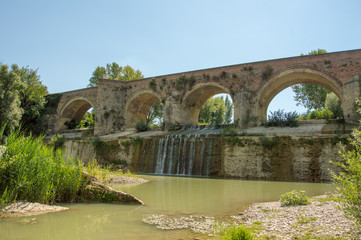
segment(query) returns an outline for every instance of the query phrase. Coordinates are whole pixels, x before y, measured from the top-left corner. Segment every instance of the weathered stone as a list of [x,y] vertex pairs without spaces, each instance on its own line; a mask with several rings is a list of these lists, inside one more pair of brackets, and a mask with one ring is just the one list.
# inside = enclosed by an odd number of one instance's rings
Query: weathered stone
[[125,193],[121,191],[115,190],[101,183],[94,177],[83,171],[82,173],[84,177],[84,181],[88,183],[86,187],[81,194],[84,201],[90,202],[94,201],[95,202],[115,203],[130,204],[138,204],[143,205],[144,203],[133,195]]
[[206,100],[216,94],[226,93],[231,95],[234,105],[234,122],[240,127],[245,128],[253,126],[259,126],[262,122],[266,121],[268,105],[277,94],[287,87],[300,83],[313,83],[329,88],[340,98],[343,106],[345,121],[352,123],[358,123],[359,116],[356,112],[354,100],[360,96],[360,74],[361,50],[355,50],[308,56],[303,56],[273,60],[228,66],[149,78],[131,81],[100,80],[97,87],[84,89],[62,93],[56,113],[49,115],[48,128],[50,134],[66,129],[65,122],[73,121],[78,122],[90,107],[94,107],[95,119],[94,134],[101,135],[117,132],[129,128],[134,128],[139,119],[145,118],[151,106],[157,102],[164,102],[164,121],[166,129],[171,129],[180,125],[197,124],[200,110]]

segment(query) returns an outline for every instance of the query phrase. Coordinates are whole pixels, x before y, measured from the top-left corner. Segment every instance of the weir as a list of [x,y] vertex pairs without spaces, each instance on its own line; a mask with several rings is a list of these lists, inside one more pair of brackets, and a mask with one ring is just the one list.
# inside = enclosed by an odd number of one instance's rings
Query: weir
[[180,130],[162,137],[146,139],[143,140],[143,143],[140,147],[141,157],[134,162],[134,166],[139,172],[182,176],[213,176],[218,175],[220,169],[216,151],[219,144],[219,139],[216,137],[220,131],[219,126],[190,126],[184,127]]

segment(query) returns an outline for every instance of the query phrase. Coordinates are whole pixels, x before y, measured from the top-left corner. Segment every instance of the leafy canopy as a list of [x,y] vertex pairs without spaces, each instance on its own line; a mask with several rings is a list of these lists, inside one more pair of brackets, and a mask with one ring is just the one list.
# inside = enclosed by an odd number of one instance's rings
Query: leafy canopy
[[37,70],[33,70],[28,67],[19,68],[15,63],[9,69],[9,65],[0,65],[0,124],[2,125],[7,124],[7,128],[8,130],[18,126],[21,124],[23,129],[32,130],[37,127],[43,109],[46,102],[45,97],[48,93],[47,89],[40,80],[40,76],[37,74]]
[[[291,87],[295,94],[294,100],[298,103],[295,105],[300,106],[302,106],[308,109],[308,111],[311,111],[312,109],[319,110],[325,107],[325,103],[326,97],[331,91],[328,89],[324,87],[318,85],[306,83],[302,83],[304,84],[297,84]],[[318,50],[313,50],[306,55],[314,55],[323,54],[327,53],[327,51],[323,49],[316,49]],[[301,54],[301,56],[305,56],[305,54]]]
[[229,124],[232,122],[233,118],[233,103],[229,100],[228,95],[225,99],[222,97],[217,97],[208,99],[202,107],[199,114],[199,123],[204,124]]
[[106,67],[100,66],[99,66],[93,71],[92,76],[89,80],[88,88],[89,87],[94,87],[98,85],[98,80],[101,79],[107,79],[114,80],[127,81],[144,78],[143,73],[139,70],[135,70],[131,67],[128,65],[124,66],[124,67],[114,62],[113,63],[107,64]]

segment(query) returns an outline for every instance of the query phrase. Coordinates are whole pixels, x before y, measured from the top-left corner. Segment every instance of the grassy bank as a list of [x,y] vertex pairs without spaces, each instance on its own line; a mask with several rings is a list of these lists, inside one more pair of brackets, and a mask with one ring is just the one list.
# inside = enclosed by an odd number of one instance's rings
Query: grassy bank
[[83,187],[81,172],[82,168],[81,163],[72,160],[64,161],[62,150],[54,150],[52,146],[43,145],[43,137],[23,136],[19,130],[14,130],[7,137],[1,132],[0,134],[1,144],[6,147],[6,151],[0,159],[0,206],[18,200],[26,200],[32,202],[51,204],[55,202],[61,202],[76,201],[78,191]]

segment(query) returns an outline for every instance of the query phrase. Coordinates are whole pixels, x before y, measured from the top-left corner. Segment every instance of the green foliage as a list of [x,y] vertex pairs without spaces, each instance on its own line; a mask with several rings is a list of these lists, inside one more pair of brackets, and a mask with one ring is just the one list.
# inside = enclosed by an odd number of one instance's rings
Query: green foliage
[[91,112],[86,112],[82,119],[76,127],[76,128],[80,129],[89,128],[94,128],[94,113],[93,111]]
[[[294,100],[297,101],[297,106],[302,106],[308,109],[308,111],[311,111],[312,109],[319,110],[325,107],[325,103],[326,97],[331,91],[328,89],[324,87],[314,84],[306,83],[302,83],[304,84],[297,84],[291,87],[295,94]],[[313,50],[306,55],[314,55],[323,54],[327,53],[327,51],[323,49],[316,49],[318,50]],[[301,54],[301,56],[305,56],[305,54]]]
[[149,127],[158,125],[161,126],[163,125],[163,105],[161,102],[157,102],[159,103],[154,104],[148,112],[147,115],[146,121],[146,125]]
[[271,149],[278,143],[277,140],[271,139],[264,136],[260,136],[262,137],[259,137],[259,139],[263,148],[267,149]]
[[143,132],[148,130],[148,126],[145,120],[141,118],[142,119],[139,119],[135,126],[137,131],[139,132]]
[[137,136],[133,141],[133,143],[132,141],[133,146],[139,145],[143,143],[143,139],[141,137]]
[[234,105],[233,104],[229,99],[228,95],[227,95],[224,101],[225,109],[224,124],[231,124],[233,121],[233,109]]
[[325,107],[326,96],[331,92],[330,90],[324,87],[315,84],[305,83],[303,84],[297,84],[292,86],[292,90],[293,90],[295,94],[294,99],[297,103],[296,105],[298,106],[302,106],[306,108],[310,111],[313,109],[318,110],[319,110]]
[[202,124],[229,124],[232,122],[233,118],[233,103],[229,100],[228,96],[227,96],[224,101],[223,97],[217,97],[208,99],[202,107],[199,114],[199,123]]
[[50,140],[49,145],[51,146],[55,149],[57,149],[62,148],[65,142],[65,137],[61,135],[57,134]]
[[112,170],[112,166],[110,165],[106,167],[99,164],[96,160],[97,159],[91,159],[87,164],[87,165],[84,169],[89,175],[94,177],[100,182],[108,182],[112,179],[117,176],[122,176],[137,177],[128,171],[125,173],[121,170]]
[[267,121],[264,125],[267,127],[271,126],[286,127],[297,127],[298,125],[297,119],[298,115],[298,114],[296,111],[292,112],[284,112],[284,110],[276,110],[278,111],[270,112],[270,116],[269,114]]
[[262,73],[262,79],[265,80],[269,79],[273,73],[273,68],[269,65],[265,66],[265,67]]
[[[318,48],[317,50],[313,50],[310,52],[306,54],[306,55],[313,55],[324,54],[328,52],[324,49],[322,49]],[[301,56],[305,56],[305,55],[305,54],[301,53]]]
[[144,77],[140,70],[134,70],[131,66],[127,65],[123,67],[118,65],[118,64],[114,62],[110,64],[105,65],[107,66],[105,67],[99,66],[93,71],[92,76],[89,80],[88,88],[89,87],[94,87],[98,85],[98,80],[101,79],[107,79],[124,81],[128,81],[138,79],[140,79]]
[[221,235],[220,239],[225,240],[250,240],[254,239],[250,231],[246,228],[242,226],[240,226],[232,225],[232,226],[222,229],[221,230]]
[[0,124],[2,125],[7,124],[6,131],[9,132],[9,130],[20,125],[21,124],[23,129],[29,131],[35,131],[39,132],[39,122],[41,122],[43,112],[46,101],[45,96],[48,94],[47,89],[41,82],[36,70],[29,69],[28,67],[19,68],[15,63],[10,69],[7,65],[0,65]]
[[20,95],[20,91],[23,86],[20,77],[15,72],[11,70],[9,72],[9,67],[6,65],[1,65],[0,68],[0,126],[4,126],[6,123],[6,132],[8,132],[12,129],[19,126],[20,120],[24,111],[21,107]]
[[292,206],[305,205],[309,205],[310,203],[310,202],[306,196],[304,191],[298,191],[294,190],[292,191],[281,195],[281,206]]
[[155,80],[156,79],[151,79],[149,83],[149,87],[153,90],[156,91],[157,86]]
[[333,116],[333,118],[343,118],[343,110],[340,99],[339,99],[335,93],[332,92],[326,95],[325,105],[325,108],[331,111]]
[[337,184],[337,192],[339,193],[337,201],[341,204],[342,209],[347,217],[354,220],[360,231],[361,229],[361,131],[358,129],[354,129],[352,136],[349,140],[352,147],[347,149],[345,145],[340,153],[345,162],[334,162],[335,165],[341,168],[341,170],[339,173],[331,172],[333,177],[333,181]]
[[[63,202],[76,200],[77,194],[82,187],[82,174],[81,176],[82,165],[75,161],[69,160],[64,162],[64,156],[62,150],[55,150],[51,147],[47,146],[43,144],[43,137],[36,138],[32,136],[26,137],[20,133],[20,129],[15,131],[11,131],[7,137],[5,145],[7,150],[3,158],[0,159],[0,185],[1,205],[9,203],[18,200],[24,200],[33,202],[48,203],[53,203],[57,201]],[[0,138],[4,139],[3,131]]]
[[333,113],[330,110],[326,109],[322,109],[320,110],[315,110],[308,114],[307,118],[308,120],[313,119],[331,119],[333,117]]

